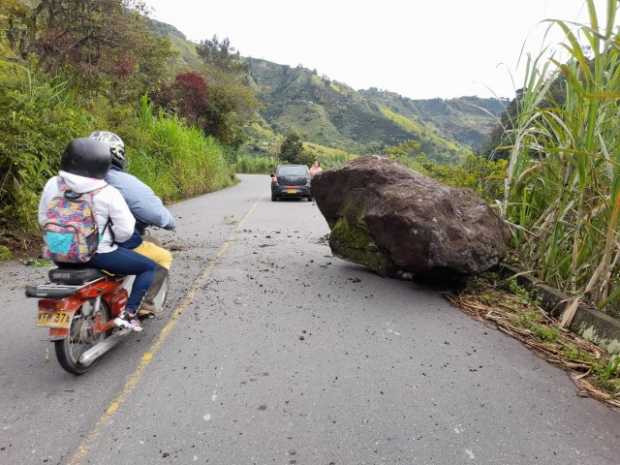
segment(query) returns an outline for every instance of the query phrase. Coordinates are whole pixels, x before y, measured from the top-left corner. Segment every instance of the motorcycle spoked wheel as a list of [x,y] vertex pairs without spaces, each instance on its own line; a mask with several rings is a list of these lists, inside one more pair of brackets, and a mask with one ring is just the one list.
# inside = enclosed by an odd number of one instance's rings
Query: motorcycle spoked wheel
[[[93,364],[86,366],[78,362],[81,355],[98,343],[102,341],[110,335],[109,333],[93,336],[90,329],[95,323],[95,314],[94,312],[88,317],[84,319],[81,308],[73,317],[69,331],[69,336],[62,340],[55,341],[55,350],[58,362],[64,370],[75,375],[80,375],[85,373]],[[102,323],[107,323],[111,317],[111,313],[109,308],[106,303],[102,299],[98,313],[101,318]]]

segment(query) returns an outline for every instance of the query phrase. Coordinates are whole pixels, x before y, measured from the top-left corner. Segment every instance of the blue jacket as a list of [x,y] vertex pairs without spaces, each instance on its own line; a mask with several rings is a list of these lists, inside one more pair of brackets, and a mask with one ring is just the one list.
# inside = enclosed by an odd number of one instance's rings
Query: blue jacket
[[120,191],[137,221],[147,226],[151,225],[170,230],[175,229],[176,223],[174,218],[167,208],[163,204],[160,198],[153,192],[151,188],[134,176],[112,167],[106,176],[105,181]]

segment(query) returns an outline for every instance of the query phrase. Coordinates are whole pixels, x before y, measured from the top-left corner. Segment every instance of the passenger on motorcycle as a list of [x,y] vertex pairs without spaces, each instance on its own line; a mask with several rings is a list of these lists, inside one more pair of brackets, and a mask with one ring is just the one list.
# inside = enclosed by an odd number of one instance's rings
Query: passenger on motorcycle
[[164,205],[160,198],[154,193],[150,187],[131,174],[125,172],[127,162],[125,154],[125,146],[123,140],[116,134],[106,131],[96,131],[90,134],[90,138],[105,143],[109,146],[112,157],[112,166],[105,179],[107,183],[119,190],[125,199],[137,222],[137,228],[141,233],[146,226],[154,226],[168,230],[174,230],[176,226],[175,218]]
[[96,252],[84,266],[101,269],[115,274],[136,276],[127,304],[123,319],[127,320],[134,331],[143,330],[136,315],[142,300],[153,281],[157,264],[148,258],[133,251],[116,245],[115,242],[124,242],[131,238],[135,229],[135,220],[128,206],[120,192],[104,180],[112,162],[109,148],[104,144],[88,138],[74,139],[68,146],[62,156],[59,174],[48,181],[45,187],[39,203],[38,219],[41,226],[45,225],[48,220],[48,209],[52,200],[61,194],[63,189],[76,194],[93,193],[93,206],[95,219],[99,229],[99,240]]
[[146,227],[153,226],[173,231],[176,227],[175,218],[151,188],[136,177],[125,171],[127,163],[125,152],[125,144],[119,136],[109,131],[95,131],[88,137],[108,145],[112,158],[112,166],[105,178],[106,182],[117,189],[123,196],[136,220],[136,231],[128,241],[118,244],[122,247],[132,249],[156,262],[161,267],[156,270],[154,281],[144,300],[144,308],[153,308],[153,300],[159,291],[167,276],[172,262],[172,253],[150,241],[144,241],[142,237]]

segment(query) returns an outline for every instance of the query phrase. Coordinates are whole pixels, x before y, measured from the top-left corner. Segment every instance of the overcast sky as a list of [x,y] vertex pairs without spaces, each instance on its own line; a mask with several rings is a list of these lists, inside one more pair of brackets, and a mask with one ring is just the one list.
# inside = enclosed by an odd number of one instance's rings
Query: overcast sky
[[[510,74],[520,77],[516,64],[525,40],[530,51],[538,52],[547,26],[538,24],[543,20],[552,17],[573,20],[586,20],[587,11],[583,0],[341,0],[225,0],[216,2],[193,0],[147,0],[155,18],[174,25],[192,40],[198,41],[216,34],[221,37],[228,37],[241,54],[294,66],[300,64],[358,89],[372,87],[391,90],[412,98],[453,97],[469,95],[513,97],[514,89]],[[600,15],[604,14],[606,0],[598,0]],[[559,39],[557,33],[550,41]]]

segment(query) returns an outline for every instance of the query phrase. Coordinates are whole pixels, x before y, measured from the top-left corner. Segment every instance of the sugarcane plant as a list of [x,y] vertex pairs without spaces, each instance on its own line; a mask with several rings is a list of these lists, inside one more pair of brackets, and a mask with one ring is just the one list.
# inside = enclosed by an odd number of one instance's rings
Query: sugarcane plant
[[513,225],[513,240],[522,262],[537,277],[570,293],[576,301],[584,298],[604,309],[611,301],[619,301],[620,241],[618,231],[620,212],[620,42],[617,21],[618,0],[608,0],[606,6],[606,21],[599,23],[599,14],[593,0],[587,0],[589,24],[579,24],[555,19],[547,20],[548,26],[561,29],[564,38],[561,49],[568,53],[568,58],[559,59],[545,51],[536,57],[528,58],[525,82],[510,136],[512,143],[505,185],[505,194],[502,211],[507,221]]

